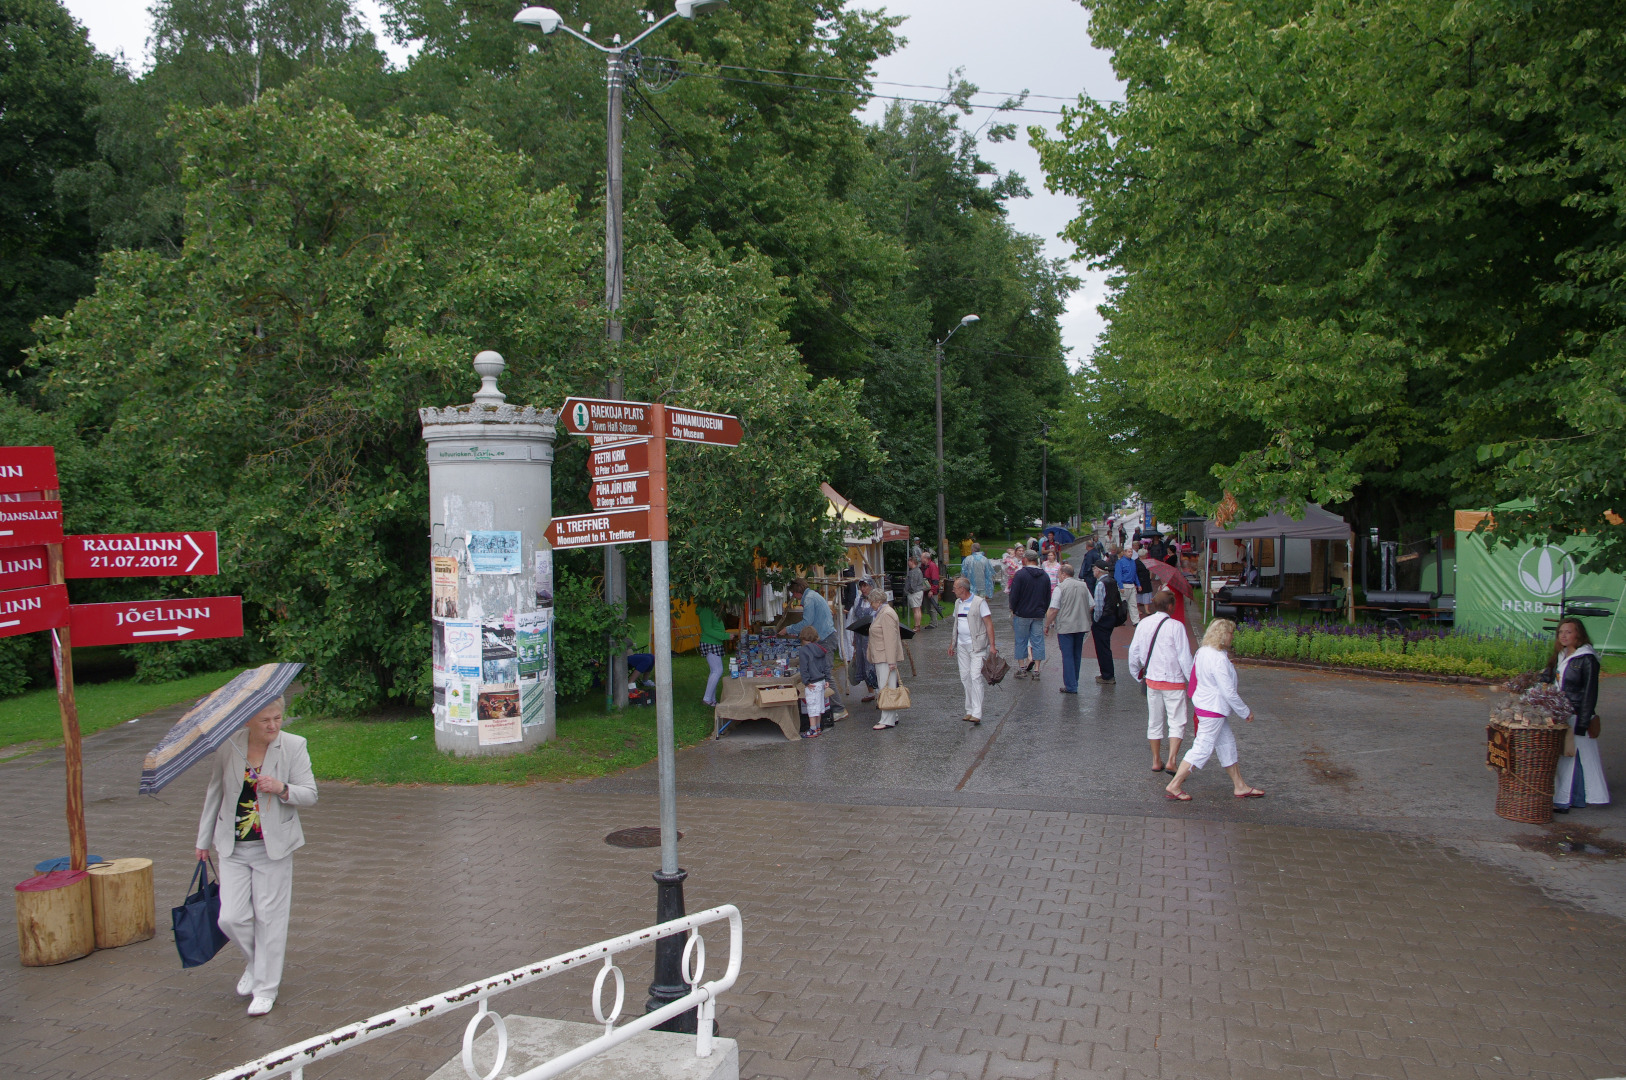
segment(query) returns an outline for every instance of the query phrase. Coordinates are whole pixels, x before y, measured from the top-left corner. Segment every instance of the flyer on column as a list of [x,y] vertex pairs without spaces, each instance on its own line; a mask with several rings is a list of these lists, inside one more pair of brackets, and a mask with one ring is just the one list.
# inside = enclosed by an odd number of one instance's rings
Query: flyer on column
[[489,623],[482,628],[482,660],[478,701],[479,745],[493,745],[522,741],[518,652],[515,647],[516,631],[506,616],[502,621]]
[[472,620],[445,620],[442,624],[444,641],[446,698],[446,717],[448,722],[458,724],[472,724],[477,722],[476,707],[477,689],[481,678],[483,645],[481,627]]
[[542,548],[534,551],[534,583],[536,605],[543,607],[553,607],[553,594],[554,584],[552,550],[548,548]]
[[517,653],[520,696],[524,724],[528,726],[545,722],[546,687],[551,677],[550,665],[551,645],[551,608],[536,611],[519,613],[516,617],[515,649]]
[[472,572],[476,574],[519,574],[521,570],[522,537],[520,531],[474,531],[467,534],[467,548]]
[[445,556],[433,556],[432,561],[432,615],[439,618],[455,619],[459,617],[458,590],[458,561],[455,557]]

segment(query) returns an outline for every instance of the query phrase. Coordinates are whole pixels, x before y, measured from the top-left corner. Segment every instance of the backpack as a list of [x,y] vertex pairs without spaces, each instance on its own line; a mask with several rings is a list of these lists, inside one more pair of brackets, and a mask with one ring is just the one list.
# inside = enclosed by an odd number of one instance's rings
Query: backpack
[[1109,597],[1112,607],[1114,621],[1112,626],[1116,627],[1125,625],[1128,621],[1129,615],[1128,607],[1122,595],[1121,589],[1114,587],[1109,590]]

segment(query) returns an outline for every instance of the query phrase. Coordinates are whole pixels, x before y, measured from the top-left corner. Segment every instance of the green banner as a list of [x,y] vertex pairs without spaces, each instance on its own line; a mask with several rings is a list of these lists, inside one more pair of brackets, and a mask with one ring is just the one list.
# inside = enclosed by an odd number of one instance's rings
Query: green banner
[[1626,654],[1626,579],[1615,573],[1581,573],[1578,568],[1591,542],[1585,538],[1574,538],[1560,546],[1537,541],[1487,550],[1483,534],[1457,531],[1456,626],[1478,632],[1515,632],[1551,636],[1564,597],[1607,597],[1610,617],[1582,617],[1596,651]]

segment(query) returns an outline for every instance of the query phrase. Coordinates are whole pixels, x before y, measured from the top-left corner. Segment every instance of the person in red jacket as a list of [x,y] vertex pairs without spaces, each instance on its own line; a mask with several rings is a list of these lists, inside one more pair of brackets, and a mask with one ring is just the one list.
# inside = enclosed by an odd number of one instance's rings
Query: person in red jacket
[[941,572],[931,552],[923,552],[921,558],[921,570],[927,585],[924,607],[933,614],[933,623],[928,624],[928,628],[943,616],[937,601],[941,588]]

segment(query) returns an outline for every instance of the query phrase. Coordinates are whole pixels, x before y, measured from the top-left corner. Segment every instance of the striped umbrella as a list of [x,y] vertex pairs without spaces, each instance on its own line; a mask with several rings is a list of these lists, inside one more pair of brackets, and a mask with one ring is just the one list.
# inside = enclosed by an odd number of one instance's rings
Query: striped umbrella
[[252,717],[282,696],[305,665],[297,663],[272,663],[243,672],[188,711],[145,757],[139,788],[141,794],[155,794],[190,767],[217,749]]

